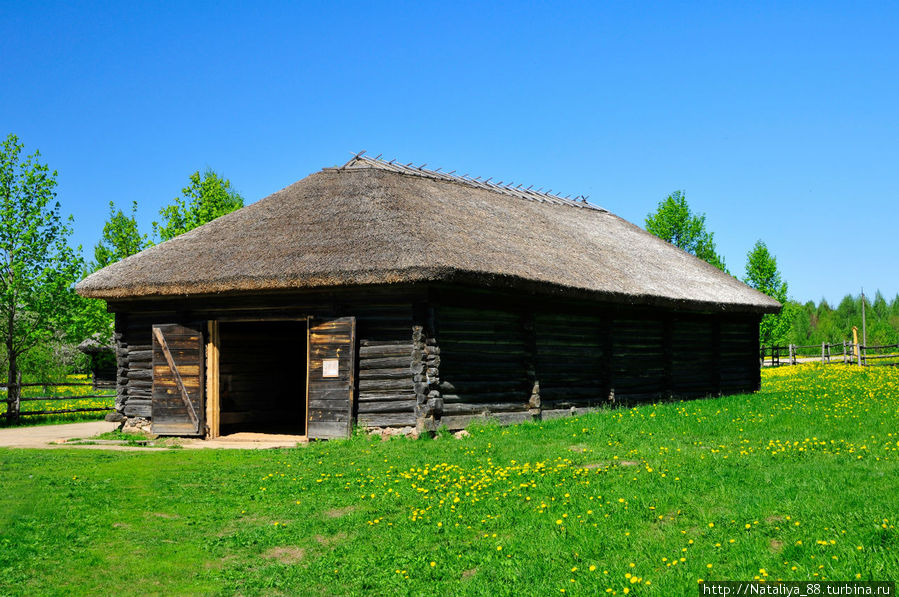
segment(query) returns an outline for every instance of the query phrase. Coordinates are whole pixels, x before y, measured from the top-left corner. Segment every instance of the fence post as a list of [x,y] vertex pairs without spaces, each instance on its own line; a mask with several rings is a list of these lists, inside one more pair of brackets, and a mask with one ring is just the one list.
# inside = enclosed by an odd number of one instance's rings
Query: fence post
[[825,342],[822,342],[821,349],[821,360],[822,364],[825,364]]
[[791,343],[789,346],[790,358],[790,364],[792,365],[796,365],[796,358],[795,345]]
[[847,343],[845,339],[843,341],[843,364],[845,365],[847,361]]
[[853,326],[852,330],[853,332],[853,342],[856,359],[858,365],[862,367],[862,360],[861,353],[859,349],[858,334],[858,330],[856,326]]

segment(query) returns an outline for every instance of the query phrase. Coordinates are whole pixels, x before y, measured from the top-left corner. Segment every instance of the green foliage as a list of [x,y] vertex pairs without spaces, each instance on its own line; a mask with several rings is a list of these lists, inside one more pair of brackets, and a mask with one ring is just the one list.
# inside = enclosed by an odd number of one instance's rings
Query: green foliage
[[763,241],[758,240],[747,255],[746,276],[743,281],[748,285],[780,302],[784,306],[781,312],[777,314],[765,314],[760,324],[760,344],[767,346],[783,343],[794,319],[794,308],[787,302],[788,285],[783,279],[777,267],[776,258],[771,254]]
[[65,222],[60,214],[60,205],[55,200],[56,172],[39,162],[39,151],[22,159],[23,146],[15,135],[10,134],[0,147],[0,261],[4,265],[0,281],[0,334],[6,349],[6,366],[11,381],[16,378],[19,357],[38,345],[61,339],[60,335],[71,323],[76,298],[72,288],[83,270],[83,260],[68,246],[71,218]]
[[[846,295],[834,309],[823,299],[816,305],[812,300],[804,305],[790,301],[789,306],[792,310],[790,327],[783,342],[799,345],[817,345],[825,342],[838,344],[845,340],[852,341],[852,327],[856,326],[859,331],[859,341],[862,342],[862,302],[861,295]],[[899,294],[889,302],[877,291],[873,303],[866,297],[867,344],[872,345],[896,344],[899,340]]]
[[137,202],[133,201],[130,215],[126,215],[121,209],[116,210],[113,202],[109,202],[109,218],[104,226],[101,238],[94,249],[94,261],[91,269],[95,271],[121,260],[142,250],[151,245],[146,235],[140,234],[136,220]]
[[214,219],[243,207],[244,199],[232,188],[229,180],[221,177],[212,170],[206,170],[201,180],[199,172],[193,173],[190,177],[191,184],[182,190],[182,196],[175,198],[172,204],[159,211],[163,223],[153,223],[154,230],[163,242],[204,224]]
[[714,234],[706,229],[706,214],[694,214],[690,208],[682,191],[676,191],[659,203],[656,211],[648,215],[645,221],[646,230],[652,234],[686,251],[724,271],[728,272],[723,259],[716,251],[714,240]]

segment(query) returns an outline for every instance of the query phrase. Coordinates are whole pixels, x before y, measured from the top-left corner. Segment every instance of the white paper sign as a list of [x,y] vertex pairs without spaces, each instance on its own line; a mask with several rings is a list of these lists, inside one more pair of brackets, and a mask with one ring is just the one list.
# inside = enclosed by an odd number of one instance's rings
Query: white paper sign
[[323,359],[322,364],[322,376],[325,378],[335,378],[339,376],[339,359],[333,358],[335,359]]

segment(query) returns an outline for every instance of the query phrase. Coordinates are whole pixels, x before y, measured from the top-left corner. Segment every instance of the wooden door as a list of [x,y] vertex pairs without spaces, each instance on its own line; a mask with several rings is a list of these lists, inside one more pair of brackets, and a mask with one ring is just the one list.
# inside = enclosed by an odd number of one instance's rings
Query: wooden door
[[352,424],[353,400],[355,377],[355,317],[343,317],[334,319],[310,319],[308,331],[309,345],[308,353],[307,400],[307,436],[311,439],[349,438]]
[[202,329],[199,325],[187,326],[176,324],[153,325],[152,333],[153,347],[153,386],[151,407],[152,419],[152,432],[161,435],[203,435],[205,431],[204,374],[204,339]]

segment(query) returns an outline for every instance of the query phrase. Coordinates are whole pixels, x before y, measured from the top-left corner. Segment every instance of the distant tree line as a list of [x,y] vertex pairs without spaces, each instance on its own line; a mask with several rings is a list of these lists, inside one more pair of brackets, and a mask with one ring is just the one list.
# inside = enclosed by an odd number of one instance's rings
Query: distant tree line
[[211,170],[190,174],[189,183],[171,203],[160,210],[160,222],[153,222],[152,238],[140,231],[136,219],[137,205],[134,201],[128,214],[110,202],[108,219],[94,249],[93,260],[84,260],[81,246],[71,247],[72,218],[64,216],[56,196],[56,172],[43,162],[38,151],[25,156],[23,143],[12,133],[0,145],[0,305],[0,373],[9,384],[16,383],[25,372],[32,380],[57,381],[62,375],[86,367],[87,357],[74,350],[80,342],[91,337],[105,343],[111,342],[113,322],[104,301],[79,297],[74,291],[74,285],[87,275],[151,246],[155,240],[165,241],[243,206],[244,201],[227,180]]
[[[845,295],[835,308],[823,299],[817,303],[809,301],[804,304],[791,301],[792,315],[789,328],[783,338],[783,344],[808,345],[816,345],[824,342],[833,343],[840,343],[845,340],[852,341],[852,327],[857,326],[859,342],[862,342],[862,295]],[[899,294],[887,301],[878,289],[872,298],[865,296],[865,316],[868,346],[899,343]]]

